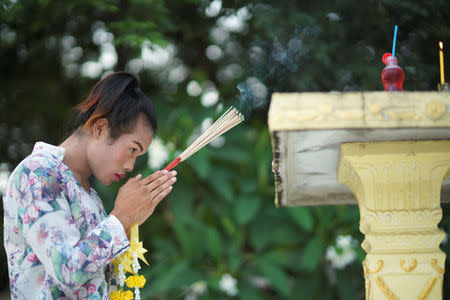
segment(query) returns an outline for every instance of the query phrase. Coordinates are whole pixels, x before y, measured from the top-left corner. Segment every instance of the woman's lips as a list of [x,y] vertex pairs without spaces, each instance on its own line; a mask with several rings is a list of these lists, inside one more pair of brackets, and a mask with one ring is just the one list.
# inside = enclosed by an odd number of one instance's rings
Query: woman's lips
[[116,174],[118,173],[114,174],[114,180],[117,182],[122,178],[126,177],[125,176],[125,174]]

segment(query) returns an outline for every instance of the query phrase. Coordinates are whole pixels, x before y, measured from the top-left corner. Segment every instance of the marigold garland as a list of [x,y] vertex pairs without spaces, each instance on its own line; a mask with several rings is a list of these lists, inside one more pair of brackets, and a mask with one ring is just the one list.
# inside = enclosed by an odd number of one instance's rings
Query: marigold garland
[[133,298],[133,294],[132,292],[128,290],[129,291],[112,291],[110,294],[110,299],[113,300],[132,300]]
[[141,288],[145,285],[146,281],[145,277],[142,275],[138,276],[130,276],[126,279],[126,283],[128,287],[133,288],[137,288],[135,287]]
[[[130,300],[134,299],[137,300],[141,299],[139,289],[144,287],[146,280],[143,275],[137,276],[138,271],[141,267],[138,261],[138,258],[148,265],[144,255],[147,251],[143,246],[143,242],[139,242],[139,228],[137,223],[131,227],[131,233],[130,246],[127,251],[111,262],[114,264],[114,271],[118,280],[120,291],[111,291],[110,296],[111,300]],[[134,288],[134,294],[131,290],[123,291],[123,285],[126,283],[129,288]],[[127,277],[124,275],[128,273],[135,274],[135,275]]]

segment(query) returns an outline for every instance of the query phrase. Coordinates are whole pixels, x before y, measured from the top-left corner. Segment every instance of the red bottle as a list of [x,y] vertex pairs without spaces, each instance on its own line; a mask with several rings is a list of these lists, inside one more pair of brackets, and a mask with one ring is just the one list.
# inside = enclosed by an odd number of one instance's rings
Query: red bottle
[[381,75],[381,79],[384,85],[385,91],[402,91],[402,87],[404,80],[404,73],[401,67],[398,66],[398,62],[396,58],[392,57],[392,53],[384,53],[382,60],[386,67],[382,70]]

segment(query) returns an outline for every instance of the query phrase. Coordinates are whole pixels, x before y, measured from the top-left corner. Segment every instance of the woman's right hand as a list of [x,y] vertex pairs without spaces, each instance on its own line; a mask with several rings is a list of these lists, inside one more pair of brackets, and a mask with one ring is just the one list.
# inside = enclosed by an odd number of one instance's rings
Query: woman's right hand
[[115,216],[122,224],[128,237],[132,224],[136,223],[141,224],[148,218],[151,216],[155,208],[163,198],[169,194],[172,189],[172,185],[176,182],[176,171],[168,172],[164,170],[162,171],[158,171],[141,180],[141,175],[129,179],[120,189],[115,202],[114,208],[111,214]]

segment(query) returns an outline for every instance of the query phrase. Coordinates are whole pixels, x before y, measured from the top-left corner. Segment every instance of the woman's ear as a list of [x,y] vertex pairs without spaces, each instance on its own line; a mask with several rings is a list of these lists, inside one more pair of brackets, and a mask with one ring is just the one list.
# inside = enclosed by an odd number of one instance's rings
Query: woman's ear
[[91,131],[94,137],[97,138],[104,137],[104,136],[109,134],[109,124],[107,119],[105,118],[99,118],[94,124]]

